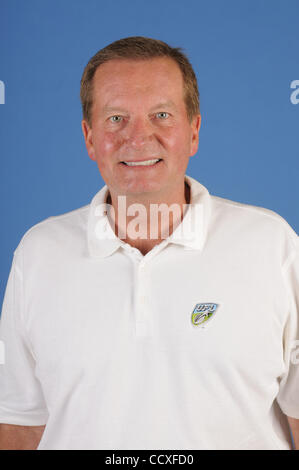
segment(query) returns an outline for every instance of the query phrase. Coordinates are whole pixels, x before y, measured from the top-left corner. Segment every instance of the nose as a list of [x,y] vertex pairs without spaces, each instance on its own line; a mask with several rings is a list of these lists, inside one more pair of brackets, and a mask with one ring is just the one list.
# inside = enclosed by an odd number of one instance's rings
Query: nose
[[136,148],[141,148],[148,143],[152,136],[152,129],[151,124],[149,118],[137,117],[139,118],[132,119],[126,129],[127,133],[126,138],[127,143],[132,147]]

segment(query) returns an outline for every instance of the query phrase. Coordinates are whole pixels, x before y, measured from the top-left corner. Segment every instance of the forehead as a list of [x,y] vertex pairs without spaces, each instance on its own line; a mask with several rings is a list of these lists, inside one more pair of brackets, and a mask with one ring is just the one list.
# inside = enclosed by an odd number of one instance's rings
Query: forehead
[[104,98],[110,99],[137,97],[148,98],[161,96],[164,99],[166,95],[170,98],[176,97],[178,99],[183,99],[183,79],[181,71],[178,65],[173,59],[165,57],[158,58],[141,60],[113,59],[99,66],[95,74],[93,84],[93,89],[94,99],[101,98],[101,103]]

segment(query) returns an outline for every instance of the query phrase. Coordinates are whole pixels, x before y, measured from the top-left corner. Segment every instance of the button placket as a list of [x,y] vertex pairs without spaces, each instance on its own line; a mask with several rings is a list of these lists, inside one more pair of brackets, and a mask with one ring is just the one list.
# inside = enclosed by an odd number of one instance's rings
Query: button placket
[[148,292],[147,271],[146,264],[143,259],[137,266],[137,281],[136,304],[136,335],[142,337],[146,336],[150,336],[150,332],[151,330],[150,326],[151,322],[150,321],[148,308],[147,301]]

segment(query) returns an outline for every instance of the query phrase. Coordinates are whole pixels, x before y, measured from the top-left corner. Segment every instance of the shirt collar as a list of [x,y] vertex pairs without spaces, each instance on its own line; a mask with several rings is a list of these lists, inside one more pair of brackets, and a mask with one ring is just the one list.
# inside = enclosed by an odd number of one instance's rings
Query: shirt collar
[[[185,213],[183,220],[170,236],[164,241],[171,243],[183,246],[188,249],[202,250],[206,240],[211,210],[211,197],[207,189],[197,181],[189,176],[185,175],[185,180],[190,188],[190,202]],[[92,198],[89,208],[87,234],[89,254],[93,257],[101,258],[109,256],[122,246],[126,246],[125,242],[117,237],[108,220],[106,202],[109,191],[106,185]]]

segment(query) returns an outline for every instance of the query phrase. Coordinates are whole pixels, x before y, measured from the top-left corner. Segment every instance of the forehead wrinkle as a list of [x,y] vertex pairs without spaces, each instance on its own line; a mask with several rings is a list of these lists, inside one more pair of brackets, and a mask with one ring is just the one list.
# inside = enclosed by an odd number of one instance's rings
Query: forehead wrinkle
[[166,101],[162,101],[152,107],[151,110],[158,108],[162,108],[164,107],[177,109],[177,107],[173,101],[172,100],[168,100]]

